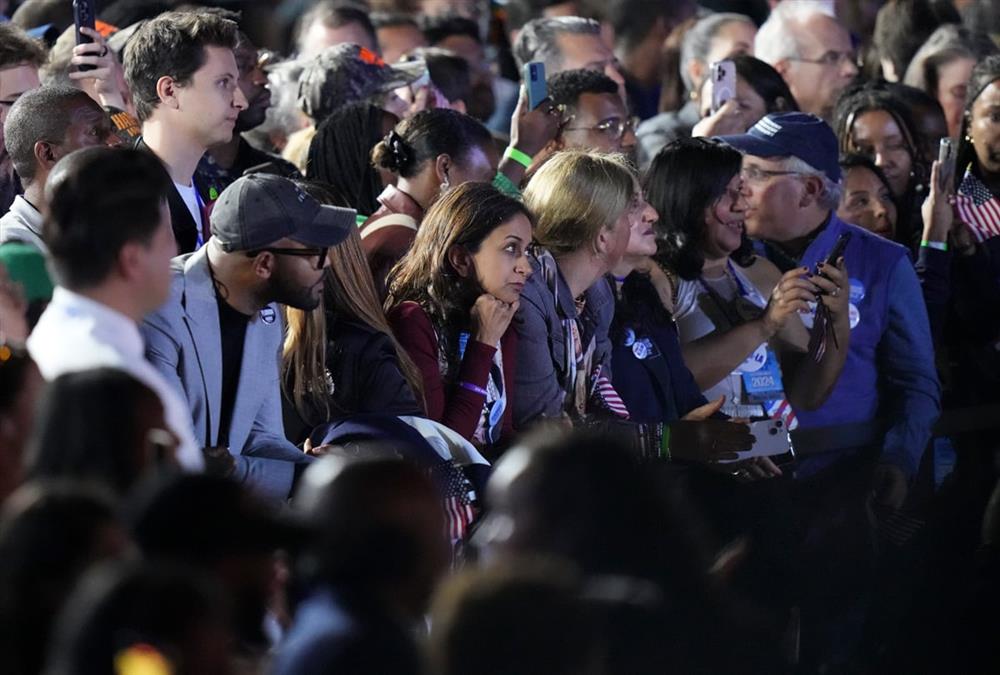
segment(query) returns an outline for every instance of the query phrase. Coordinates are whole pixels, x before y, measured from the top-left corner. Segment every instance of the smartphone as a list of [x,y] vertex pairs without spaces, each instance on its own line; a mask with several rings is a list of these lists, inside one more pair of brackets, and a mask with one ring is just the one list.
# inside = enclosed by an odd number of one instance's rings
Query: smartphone
[[753,447],[747,451],[739,452],[737,460],[730,460],[726,463],[757,457],[769,457],[771,461],[780,466],[794,461],[795,453],[793,443],[783,420],[779,419],[768,419],[754,422],[749,425],[750,431],[755,439]]
[[[851,232],[845,231],[839,237],[833,249],[826,259],[824,263],[835,266],[838,259],[843,256],[846,247],[851,237]],[[819,269],[821,265],[817,264],[814,274],[820,274]]]
[[525,64],[523,71],[523,79],[527,92],[529,109],[534,111],[548,96],[544,63],[536,61]]
[[[93,38],[80,32],[81,27],[95,28],[96,12],[94,4],[95,0],[73,0],[73,7],[76,45],[94,42]],[[79,71],[85,71],[94,70],[97,66],[86,64],[78,67]]]
[[954,140],[946,137],[941,139],[939,143],[939,153],[938,157],[939,165],[939,187],[944,188],[954,175],[956,158],[956,150]]
[[735,97],[736,85],[736,72],[735,63],[731,60],[723,60],[712,64],[710,68],[712,87],[711,113],[715,113],[728,101]]

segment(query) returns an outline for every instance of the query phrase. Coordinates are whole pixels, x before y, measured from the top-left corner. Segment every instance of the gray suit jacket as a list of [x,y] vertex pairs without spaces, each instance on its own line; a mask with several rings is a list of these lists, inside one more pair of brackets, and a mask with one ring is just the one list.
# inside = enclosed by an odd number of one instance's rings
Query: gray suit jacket
[[[206,447],[217,445],[221,412],[222,368],[221,341],[218,306],[207,258],[207,247],[202,247],[198,252],[179,256],[172,261],[171,297],[161,308],[147,317],[142,326],[148,358],[182,394],[191,408],[195,438]],[[281,409],[279,363],[283,334],[281,315],[276,305],[271,304],[248,323],[244,345],[242,368],[229,431],[230,451],[236,462],[236,479],[250,486],[269,499],[280,500],[287,499],[291,491],[296,463],[309,462],[310,458],[284,438]],[[261,316],[265,314],[273,318],[269,324]]]
[[572,295],[561,274],[557,272],[558,304],[546,282],[538,260],[532,256],[531,260],[533,272],[521,294],[519,309],[513,323],[518,335],[517,365],[513,405],[514,429],[522,429],[541,417],[558,417],[565,411],[567,391],[571,385],[566,367],[566,337],[564,319],[580,319],[583,343],[588,344],[592,336],[596,340],[592,366],[600,365],[605,375],[611,380],[611,345],[609,331],[614,313],[614,293],[603,277],[585,292],[586,304],[582,316],[578,314]]

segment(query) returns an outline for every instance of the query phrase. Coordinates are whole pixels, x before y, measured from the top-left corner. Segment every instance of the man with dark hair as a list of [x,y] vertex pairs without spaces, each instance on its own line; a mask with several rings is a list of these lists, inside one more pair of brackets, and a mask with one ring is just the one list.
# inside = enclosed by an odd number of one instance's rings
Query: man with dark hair
[[44,205],[44,187],[50,171],[59,159],[80,148],[107,144],[113,133],[110,119],[101,107],[85,92],[70,86],[39,87],[22,95],[11,108],[4,125],[4,135],[8,153],[24,187],[24,195],[16,197],[8,213],[0,219],[0,244],[15,240],[31,244],[45,254],[47,250],[42,237],[42,212]]
[[674,28],[696,12],[697,6],[693,0],[678,0],[668,3],[657,0],[621,0],[609,4],[608,18],[615,31],[615,53],[622,64],[626,77],[626,87],[630,103],[635,114],[644,120],[658,114],[663,67],[662,62],[663,44]]
[[545,65],[547,78],[565,70],[587,69],[602,72],[617,83],[623,102],[625,98],[625,82],[618,59],[602,38],[600,23],[592,19],[565,16],[532,20],[523,26],[513,47],[513,52],[520,68],[531,61],[542,61]]
[[202,454],[193,437],[188,409],[171,386],[143,357],[143,343],[137,323],[166,300],[169,289],[169,263],[176,250],[165,200],[171,181],[162,164],[146,152],[93,146],[67,155],[52,170],[45,185],[48,207],[43,233],[58,286],[26,345],[44,377],[49,381],[64,373],[106,366],[124,370],[156,392],[162,403],[167,424],[180,441],[178,460],[190,470],[203,467]]
[[427,46],[427,41],[416,20],[410,15],[394,13],[375,13],[370,17],[375,28],[379,46],[383,59],[388,63],[395,63],[405,54],[409,53],[416,49]]
[[239,178],[222,193],[211,214],[212,236],[201,250],[174,259],[169,300],[143,322],[147,357],[187,400],[188,419],[194,423],[195,434],[209,449],[209,470],[235,478],[276,503],[289,498],[295,478],[310,458],[285,439],[282,422],[278,356],[284,339],[279,304],[310,310],[319,305],[327,265],[327,249],[343,240],[355,226],[355,211],[320,204],[289,179],[269,174],[252,174]]
[[2,129],[11,106],[23,93],[40,86],[38,70],[47,58],[44,46],[10,23],[0,23],[0,212],[6,212],[19,190],[19,186],[6,150]]
[[366,11],[339,0],[322,0],[303,16],[295,41],[299,58],[312,58],[327,48],[342,43],[357,44],[373,52],[378,52],[378,42],[374,26]]
[[631,154],[636,146],[635,120],[629,117],[618,92],[617,84],[602,73],[589,70],[569,70],[557,74],[548,81],[549,96],[553,104],[561,107],[561,121],[559,133],[535,158],[538,166],[553,153],[565,149],[580,149]]
[[467,61],[449,50],[431,47],[417,49],[407,55],[407,59],[423,60],[426,64],[433,85],[447,101],[447,107],[463,113],[467,113],[467,104],[472,92],[470,69]]
[[[270,646],[264,631],[265,618],[274,583],[274,556],[277,551],[296,549],[307,533],[283,514],[272,509],[243,486],[223,477],[204,475],[173,475],[146,484],[127,501],[124,510],[126,520],[137,546],[147,560],[185,565],[209,575],[217,588],[224,590],[230,602],[222,607],[236,632],[235,650],[242,661],[248,659],[254,664]],[[264,672],[263,668],[249,668],[238,672]]]
[[250,169],[259,170],[292,178],[301,177],[297,169],[290,163],[278,156],[256,149],[241,135],[259,126],[264,122],[271,98],[267,75],[264,71],[257,48],[246,34],[239,30],[237,43],[234,54],[239,72],[238,87],[248,102],[247,107],[239,113],[231,140],[211,147],[198,165],[195,182],[202,189],[207,187],[208,193],[199,194],[204,203],[213,202],[225,188]]
[[435,584],[447,568],[448,549],[439,493],[422,469],[399,459],[369,459],[337,465],[338,460],[331,457],[320,462],[308,475],[296,503],[305,504],[305,516],[316,532],[310,541],[307,595],[297,608],[294,624],[277,650],[272,671],[275,675],[322,675],[328,673],[392,673],[396,675],[416,675],[423,671],[412,631],[422,623]]
[[194,178],[197,165],[208,148],[231,141],[239,113],[247,107],[247,101],[238,85],[239,73],[233,52],[237,37],[236,23],[214,13],[202,12],[169,12],[144,23],[128,41],[125,51],[125,72],[143,134],[135,147],[151,150],[166,166],[175,187],[168,197],[173,228],[179,252],[190,252],[201,246],[208,237],[208,209],[200,195],[210,193],[210,187],[196,185]]
[[[495,77],[486,58],[485,50],[478,24],[468,18],[452,15],[445,15],[428,20],[424,27],[424,33],[430,46],[448,49],[468,62],[470,70],[472,93],[466,102],[469,115],[485,123],[490,119],[497,108],[497,93],[495,89]],[[513,105],[506,115],[508,124]],[[514,86],[513,95],[516,103],[517,90]],[[504,92],[509,98],[510,90]]]

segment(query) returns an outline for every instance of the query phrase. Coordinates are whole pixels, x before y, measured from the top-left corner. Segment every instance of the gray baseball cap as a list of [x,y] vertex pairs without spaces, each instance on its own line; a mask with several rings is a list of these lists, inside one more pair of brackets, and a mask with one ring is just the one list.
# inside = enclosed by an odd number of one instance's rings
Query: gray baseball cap
[[344,240],[355,226],[357,212],[353,209],[324,205],[305,192],[292,180],[272,174],[251,174],[240,178],[225,189],[214,204],[210,219],[212,234],[227,252],[252,250],[266,247],[283,238],[289,238],[306,245],[318,247],[335,246]]
[[356,101],[361,101],[412,83],[427,71],[426,62],[419,60],[388,65],[379,56],[367,49],[352,43],[344,43],[329,47],[319,54],[306,62],[299,81],[298,102],[303,111],[319,123],[338,107]]

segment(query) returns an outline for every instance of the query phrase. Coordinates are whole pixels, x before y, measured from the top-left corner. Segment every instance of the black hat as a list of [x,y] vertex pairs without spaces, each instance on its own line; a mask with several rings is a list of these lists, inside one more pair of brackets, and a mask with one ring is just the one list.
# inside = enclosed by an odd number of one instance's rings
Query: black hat
[[335,246],[344,240],[356,225],[356,211],[346,208],[324,205],[301,189],[294,181],[277,175],[258,173],[241,177],[225,189],[214,204],[210,219],[212,233],[226,252],[249,251],[266,247],[283,238],[290,238],[302,244],[319,247]]

